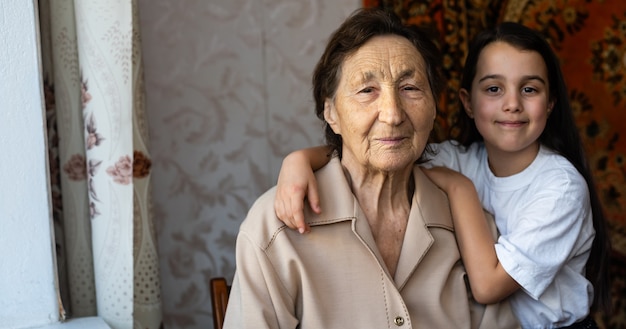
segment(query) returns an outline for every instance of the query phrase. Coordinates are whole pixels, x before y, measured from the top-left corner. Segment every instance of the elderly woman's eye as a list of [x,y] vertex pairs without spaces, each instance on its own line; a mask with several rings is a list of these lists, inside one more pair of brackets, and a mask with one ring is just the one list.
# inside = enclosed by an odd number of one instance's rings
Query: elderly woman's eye
[[370,87],[366,87],[368,88],[365,88],[359,91],[359,93],[372,93],[374,90],[374,88]]

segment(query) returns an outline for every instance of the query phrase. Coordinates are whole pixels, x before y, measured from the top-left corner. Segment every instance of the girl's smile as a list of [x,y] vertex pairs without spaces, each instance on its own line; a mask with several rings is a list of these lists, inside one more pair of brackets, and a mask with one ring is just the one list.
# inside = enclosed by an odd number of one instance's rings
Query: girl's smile
[[[497,176],[513,174],[522,170],[535,159],[539,148],[539,138],[545,128],[549,113],[553,106],[550,96],[547,68],[540,54],[533,51],[521,50],[505,42],[492,42],[481,51],[476,68],[476,74],[470,91],[464,89],[460,90],[460,97],[467,113],[473,119],[478,130],[483,137],[494,172]],[[515,167],[497,168],[499,163],[515,163]],[[498,161],[504,155],[509,161]]]

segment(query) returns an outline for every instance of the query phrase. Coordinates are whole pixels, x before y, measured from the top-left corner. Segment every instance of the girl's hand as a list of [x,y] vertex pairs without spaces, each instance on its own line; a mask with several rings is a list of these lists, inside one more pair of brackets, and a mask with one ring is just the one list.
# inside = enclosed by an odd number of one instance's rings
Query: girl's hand
[[314,212],[319,214],[321,210],[319,203],[317,184],[310,161],[305,153],[300,151],[296,151],[289,154],[284,160],[279,174],[276,191],[274,206],[277,217],[289,227],[293,229],[297,228],[300,233],[305,233],[310,231],[310,227],[305,223],[303,210],[305,197],[307,198],[310,206]]
[[450,194],[455,187],[473,188],[473,183],[466,177],[460,173],[451,169],[443,167],[437,167],[429,168],[421,167],[422,170],[430,180],[446,193]]

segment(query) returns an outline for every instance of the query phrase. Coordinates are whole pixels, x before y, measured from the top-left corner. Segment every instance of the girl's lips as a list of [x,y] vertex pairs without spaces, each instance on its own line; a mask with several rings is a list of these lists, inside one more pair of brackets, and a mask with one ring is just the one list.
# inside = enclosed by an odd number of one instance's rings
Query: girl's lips
[[497,124],[508,127],[519,127],[524,125],[528,123],[525,121],[496,121]]

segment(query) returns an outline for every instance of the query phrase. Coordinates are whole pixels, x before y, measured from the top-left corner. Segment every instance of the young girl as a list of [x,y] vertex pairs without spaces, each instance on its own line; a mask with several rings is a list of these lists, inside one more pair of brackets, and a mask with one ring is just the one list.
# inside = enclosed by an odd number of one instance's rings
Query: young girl
[[[508,297],[523,328],[598,328],[591,316],[591,310],[609,310],[607,260],[610,248],[603,214],[569,103],[567,90],[557,58],[547,42],[537,32],[515,23],[504,23],[494,29],[480,33],[471,45],[464,69],[459,95],[462,105],[452,129],[454,140],[432,145],[437,155],[429,162],[428,166],[443,166],[453,170],[441,168],[424,169],[428,176],[449,195],[457,237],[475,299],[483,303],[492,303]],[[321,212],[311,166],[317,170],[329,160],[324,146],[294,152],[285,158],[279,178],[275,207],[278,217],[291,227],[306,233],[309,229],[302,220],[303,198],[307,195],[312,210]],[[500,235],[496,242],[492,239],[485,221],[482,207],[494,215]]]

